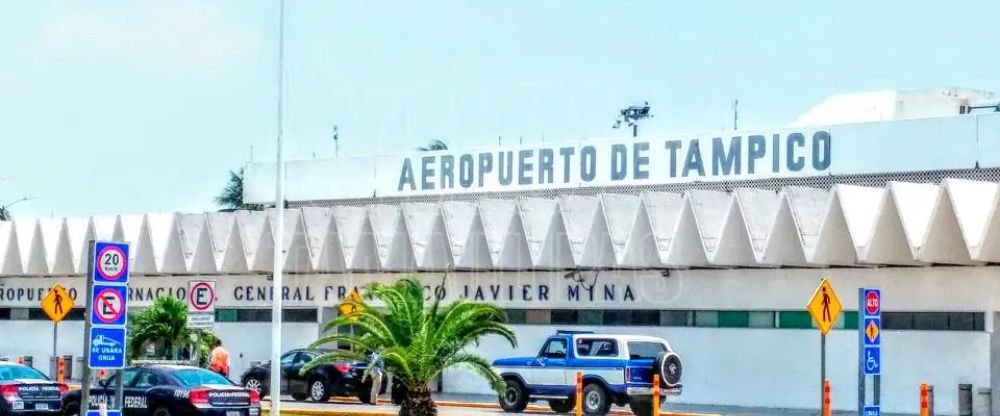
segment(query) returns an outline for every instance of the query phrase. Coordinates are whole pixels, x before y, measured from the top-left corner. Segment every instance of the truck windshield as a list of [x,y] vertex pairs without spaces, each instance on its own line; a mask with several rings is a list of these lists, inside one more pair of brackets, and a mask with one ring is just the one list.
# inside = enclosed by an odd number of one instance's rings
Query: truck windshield
[[666,346],[660,343],[654,342],[632,341],[634,342],[627,342],[629,351],[630,359],[655,359],[660,352],[666,351]]

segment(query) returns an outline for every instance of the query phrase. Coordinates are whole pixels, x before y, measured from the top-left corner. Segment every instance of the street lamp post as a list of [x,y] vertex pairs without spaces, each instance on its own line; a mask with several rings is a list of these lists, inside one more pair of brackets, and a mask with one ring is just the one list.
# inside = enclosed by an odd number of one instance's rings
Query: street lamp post
[[282,333],[283,253],[284,216],[284,172],[283,149],[283,83],[284,49],[284,22],[285,0],[280,0],[279,7],[278,71],[277,80],[277,125],[276,188],[275,209],[277,214],[276,219],[274,251],[272,302],[272,335],[270,369],[270,391],[271,415],[280,415],[281,399],[280,401],[281,373],[280,361]]

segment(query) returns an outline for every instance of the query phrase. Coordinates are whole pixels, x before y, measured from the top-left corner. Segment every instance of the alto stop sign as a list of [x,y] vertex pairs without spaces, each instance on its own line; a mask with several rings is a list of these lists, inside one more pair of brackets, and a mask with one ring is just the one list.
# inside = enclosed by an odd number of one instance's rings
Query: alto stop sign
[[867,315],[880,315],[880,291],[873,289],[867,289],[865,295],[865,311]]

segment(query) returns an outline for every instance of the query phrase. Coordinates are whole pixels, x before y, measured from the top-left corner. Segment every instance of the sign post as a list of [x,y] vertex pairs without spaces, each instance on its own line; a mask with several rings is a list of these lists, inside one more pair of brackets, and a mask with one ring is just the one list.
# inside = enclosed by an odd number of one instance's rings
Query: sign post
[[[880,374],[882,370],[881,363],[881,293],[879,289],[867,288],[859,288],[859,331],[858,406],[859,414],[866,416],[880,416]],[[867,375],[873,375],[873,406],[867,406],[865,396],[867,388]]]
[[100,415],[100,410],[90,410],[90,389],[92,382],[92,370],[115,370],[118,381],[114,400],[111,407],[118,410],[105,412],[120,415],[123,408],[123,369],[126,363],[127,340],[126,335],[129,268],[129,247],[128,243],[110,242],[101,242],[91,240],[89,245],[86,307],[84,360],[86,364],[83,368],[81,406],[87,406],[81,409],[81,415],[90,416]]
[[[189,328],[208,329],[214,328],[215,319],[216,285],[216,281],[190,281],[188,288],[188,319],[187,324]],[[193,361],[193,365],[197,365],[199,360],[200,343],[202,341],[200,336],[196,336],[195,342],[191,349],[191,353],[189,359]]]
[[46,296],[40,303],[41,308],[53,323],[53,340],[52,355],[58,361],[57,349],[58,333],[58,324],[73,310],[73,299],[62,285],[58,283],[52,287]]
[[827,279],[823,279],[808,303],[807,308],[821,334],[820,341],[820,374],[821,412],[827,411],[825,398],[826,366],[826,336],[833,327],[842,312],[842,305],[833,288]]

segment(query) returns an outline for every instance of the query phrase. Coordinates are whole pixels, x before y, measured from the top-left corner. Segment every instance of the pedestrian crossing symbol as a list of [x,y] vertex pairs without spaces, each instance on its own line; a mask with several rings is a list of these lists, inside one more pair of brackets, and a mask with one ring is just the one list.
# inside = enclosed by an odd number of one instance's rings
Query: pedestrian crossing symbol
[[[358,314],[364,310],[364,308],[361,304],[363,301],[362,297],[357,289],[354,289],[341,304],[339,307],[339,311],[341,315],[349,316]],[[357,316],[353,316],[352,320],[357,320]]]
[[812,317],[818,329],[825,335],[831,330],[838,319],[842,311],[842,305],[840,301],[828,280],[823,279],[807,305],[807,309]]
[[74,302],[72,298],[65,288],[60,284],[56,284],[41,301],[41,308],[45,313],[54,323],[58,323],[62,320],[72,311]]

